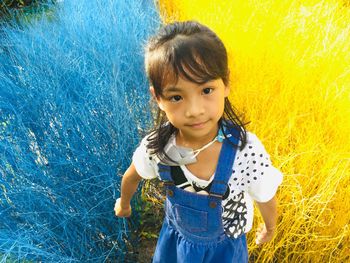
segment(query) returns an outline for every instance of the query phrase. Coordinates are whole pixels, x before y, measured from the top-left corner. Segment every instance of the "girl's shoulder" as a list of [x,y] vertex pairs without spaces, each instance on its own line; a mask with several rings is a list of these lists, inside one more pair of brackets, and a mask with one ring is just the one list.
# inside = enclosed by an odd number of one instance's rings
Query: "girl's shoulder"
[[[256,134],[252,133],[254,132],[247,131],[246,134],[246,143],[243,149],[240,148],[239,152],[248,152],[257,151],[266,152],[265,148],[263,144]],[[241,146],[241,142],[240,141],[239,146]]]
[[259,170],[264,169],[271,166],[271,161],[270,154],[266,150],[263,144],[256,134],[251,132],[247,131],[247,138],[245,146],[243,149],[240,148],[237,150],[234,164],[235,164],[236,168],[244,166],[244,169],[253,168],[253,170]]
[[[156,134],[154,131],[147,133],[143,138],[142,137],[140,144],[138,145],[144,147],[148,150],[147,152],[152,155],[152,151],[150,145],[155,138]],[[175,134],[171,134],[169,137],[169,138],[166,143],[167,144],[174,144],[175,142]]]
[[262,142],[261,141],[256,134],[250,131],[247,131],[247,145],[259,145],[263,146]]
[[159,162],[157,155],[153,153],[151,149],[150,150],[148,146],[149,142],[149,137],[153,135],[151,133],[143,137],[133,154],[132,160],[137,172],[141,177],[145,179],[149,179],[156,178],[158,175],[157,169],[157,165]]

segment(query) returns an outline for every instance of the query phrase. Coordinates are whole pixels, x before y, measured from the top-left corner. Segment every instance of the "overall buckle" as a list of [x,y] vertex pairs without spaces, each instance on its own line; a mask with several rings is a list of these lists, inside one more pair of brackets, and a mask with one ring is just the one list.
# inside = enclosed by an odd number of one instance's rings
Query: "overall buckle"
[[209,196],[215,197],[221,199],[222,199],[223,196],[221,194],[213,193],[209,193]]
[[172,181],[162,181],[163,185],[166,186],[170,186],[174,185],[174,182]]

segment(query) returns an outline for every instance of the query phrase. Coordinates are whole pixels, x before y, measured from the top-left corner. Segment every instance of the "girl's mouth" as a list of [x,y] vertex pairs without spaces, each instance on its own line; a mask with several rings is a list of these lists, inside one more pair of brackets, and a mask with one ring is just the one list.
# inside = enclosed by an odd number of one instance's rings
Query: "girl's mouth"
[[199,129],[204,127],[204,125],[208,122],[206,121],[202,122],[199,122],[191,124],[186,125],[188,126],[192,127],[190,128]]

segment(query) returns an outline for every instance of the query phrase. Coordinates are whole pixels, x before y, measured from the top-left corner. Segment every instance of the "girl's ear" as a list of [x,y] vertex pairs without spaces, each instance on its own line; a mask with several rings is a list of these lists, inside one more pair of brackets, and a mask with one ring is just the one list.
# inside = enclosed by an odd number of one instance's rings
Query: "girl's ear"
[[164,111],[163,108],[163,106],[159,97],[158,99],[155,93],[154,87],[152,86],[150,86],[150,92],[153,98],[157,103],[158,107],[163,111]]
[[149,89],[152,96],[152,98],[156,100],[156,96],[155,93],[153,85],[152,87],[151,85]]

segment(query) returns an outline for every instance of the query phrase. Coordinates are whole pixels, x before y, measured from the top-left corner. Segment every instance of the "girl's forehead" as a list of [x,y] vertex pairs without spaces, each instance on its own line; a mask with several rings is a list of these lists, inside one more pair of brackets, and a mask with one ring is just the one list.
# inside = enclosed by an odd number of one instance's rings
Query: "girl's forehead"
[[174,73],[170,75],[163,79],[162,84],[162,89],[164,90],[165,88],[172,87],[181,87],[186,85],[187,84],[200,84],[196,82],[189,79],[185,76],[178,74],[180,75],[178,75]]
[[162,78],[161,83],[162,88],[166,87],[167,86],[176,86],[180,78],[184,78],[183,76],[178,73],[176,69],[169,65],[163,65],[162,75],[161,78]]
[[173,85],[177,83],[179,78],[179,76],[175,71],[175,69],[170,66],[165,66],[163,70],[162,79],[162,86],[169,85]]
[[192,82],[188,80],[183,78],[182,76],[178,76],[176,80],[174,79],[173,79],[170,81],[166,81],[162,86],[163,91],[165,90],[177,88],[181,88],[187,84]]
[[195,74],[189,70],[184,66],[183,65],[181,69],[177,68],[174,68],[170,66],[167,66],[163,71],[162,83],[162,87],[171,86],[176,86],[179,84],[177,83],[189,82],[197,84],[202,84],[208,81],[208,77],[207,75],[199,76],[199,73]]

